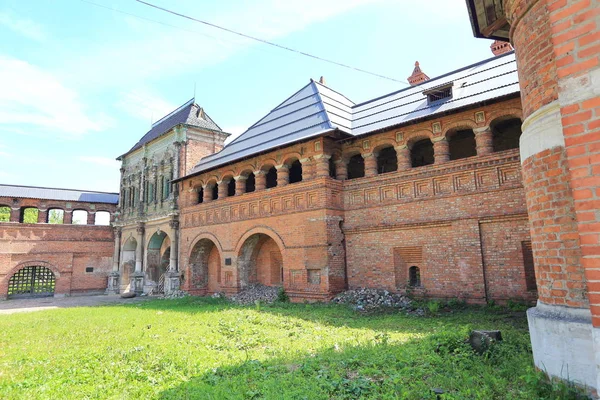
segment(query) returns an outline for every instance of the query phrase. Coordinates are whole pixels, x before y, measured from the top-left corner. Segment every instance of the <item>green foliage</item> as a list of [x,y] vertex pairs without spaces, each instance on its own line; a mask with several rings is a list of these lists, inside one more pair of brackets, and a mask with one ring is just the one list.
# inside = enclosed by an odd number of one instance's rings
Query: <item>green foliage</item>
[[21,222],[25,223],[34,224],[38,222],[38,218],[39,210],[36,208],[26,208],[23,212],[23,221]]
[[428,310],[431,315],[436,315],[438,314],[441,307],[441,305],[438,301],[430,300],[432,301],[428,301],[426,304]]
[[11,211],[10,207],[2,206],[4,207],[0,207],[0,222],[8,222],[10,221],[10,217]]
[[53,224],[63,224],[64,218],[64,210],[52,209],[50,211],[49,209],[48,219],[48,223]]
[[[189,297],[175,300],[152,300],[124,305],[51,310],[2,316],[0,323],[0,397],[8,399],[290,399],[436,399],[431,388],[443,388],[442,399],[577,399],[573,388],[561,383],[548,381],[534,370],[525,316],[507,316],[484,308],[469,308],[431,318],[392,313],[365,316],[342,305],[281,303],[244,306],[234,305],[222,299]],[[481,356],[474,353],[466,341],[471,329],[491,326],[501,330],[505,341],[497,343]]]
[[526,303],[522,301],[509,299],[507,302],[506,306],[509,310],[514,311],[525,311],[529,308]]
[[285,291],[283,287],[280,287],[278,290],[277,297],[277,301],[282,303],[286,303],[290,301],[288,294]]
[[467,304],[465,300],[456,298],[453,298],[447,301],[447,307],[448,307],[452,309],[465,309],[467,306]]

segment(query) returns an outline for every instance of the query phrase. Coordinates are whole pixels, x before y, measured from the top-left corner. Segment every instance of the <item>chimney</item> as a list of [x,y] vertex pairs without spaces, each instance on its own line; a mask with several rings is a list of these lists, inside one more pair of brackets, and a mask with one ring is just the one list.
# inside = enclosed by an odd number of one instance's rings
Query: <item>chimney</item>
[[510,43],[498,40],[496,40],[491,44],[490,48],[494,55],[497,56],[512,51],[513,49]]
[[421,71],[418,60],[415,63],[415,67],[411,76],[407,78],[409,83],[413,86],[417,85],[430,79],[426,74]]
[[326,85],[326,82],[324,77],[322,75],[319,80],[319,83],[323,85]]

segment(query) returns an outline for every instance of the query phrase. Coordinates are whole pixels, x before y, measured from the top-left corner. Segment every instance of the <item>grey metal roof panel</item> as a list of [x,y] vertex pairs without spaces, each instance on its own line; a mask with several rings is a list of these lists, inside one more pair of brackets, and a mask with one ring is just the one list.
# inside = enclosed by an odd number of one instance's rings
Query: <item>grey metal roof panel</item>
[[[331,105],[324,102],[320,94],[324,87],[312,81],[283,102],[229,144],[219,152],[203,158],[192,170],[191,174],[213,168],[241,158],[319,135],[323,133],[337,129],[349,131],[349,122],[346,118],[330,115],[327,109],[334,109]],[[336,100],[329,100],[330,103],[339,103],[337,106],[348,109],[348,100],[332,92],[328,94],[333,98],[340,97],[340,101]],[[331,121],[339,121],[347,126],[338,126]],[[337,112],[349,114],[348,110],[336,110]]]
[[35,187],[29,186],[7,185],[0,184],[0,197],[27,198],[51,200],[70,201],[93,203],[118,204],[119,198],[119,194],[115,193],[97,192],[78,190],[54,188]]
[[[322,84],[312,81],[288,98],[219,152],[204,158],[193,168],[190,174],[198,173],[256,154],[291,143],[307,139],[330,131],[337,130],[356,136],[395,126],[414,120],[462,108],[474,104],[519,92],[518,78],[514,53],[510,53],[500,56],[494,57],[429,80],[418,85],[409,87],[357,105],[341,94]],[[440,101],[429,104],[423,91],[449,83],[453,84],[452,98],[444,101]]]
[[218,131],[222,131],[220,127],[205,113],[199,105],[195,103],[195,98],[193,98],[175,110],[165,116],[153,124],[151,129],[124,155],[132,152],[140,148],[145,144],[150,142],[166,133],[179,124],[184,124],[201,128]]

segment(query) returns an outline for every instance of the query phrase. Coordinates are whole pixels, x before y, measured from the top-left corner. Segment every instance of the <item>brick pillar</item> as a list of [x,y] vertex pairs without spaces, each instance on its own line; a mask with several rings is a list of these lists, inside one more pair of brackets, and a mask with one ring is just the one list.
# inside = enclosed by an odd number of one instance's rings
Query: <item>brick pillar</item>
[[212,191],[214,184],[210,184],[212,185],[204,185],[203,188],[203,203],[207,203],[211,201],[212,201]]
[[64,210],[64,213],[63,224],[72,224],[72,215],[73,211],[71,210]]
[[224,180],[217,182],[218,188],[218,199],[222,199],[227,197],[228,191],[228,185],[230,180],[228,179],[226,180]]
[[314,157],[316,161],[316,177],[319,178],[325,177],[329,177],[329,161],[331,157],[331,155],[324,154],[320,154],[315,156]]
[[237,196],[245,193],[247,177],[245,176],[236,176],[235,178],[234,176],[235,182],[235,196]]
[[265,190],[266,186],[266,171],[260,170],[258,170],[254,172],[255,176],[255,191]]
[[48,209],[38,209],[38,223],[47,223],[48,213]]
[[144,280],[144,260],[145,232],[145,228],[144,223],[139,223],[136,230],[137,234],[136,238],[137,244],[136,251],[135,270],[130,279],[130,290],[135,292],[139,294],[143,292]]
[[299,160],[302,166],[302,180],[304,181],[314,179],[316,176],[316,161],[309,157],[307,157]]
[[289,166],[285,164],[280,165],[276,166],[277,174],[277,186],[284,186],[288,184],[289,182]]
[[347,167],[347,161],[343,159],[339,159],[334,161],[336,173],[336,179],[339,180],[346,180],[348,176]]
[[88,211],[87,218],[87,225],[94,225],[95,223],[95,211]]
[[113,263],[112,270],[108,277],[108,281],[107,285],[106,294],[118,294],[120,291],[120,285],[119,280],[120,274],[119,270],[120,262],[120,256],[122,232],[120,227],[113,227],[114,240],[113,259]]
[[523,178],[527,201],[539,298],[537,306],[527,312],[535,364],[552,376],[570,379],[588,387],[599,389],[600,339],[600,212],[600,172],[598,108],[600,104],[597,87],[600,76],[597,48],[589,46],[597,41],[598,23],[597,18],[598,0],[572,0],[560,2],[517,0],[504,0],[505,14],[511,26],[511,39],[516,50],[524,118],[520,147]]
[[16,222],[16,223],[20,222],[20,217],[21,211],[20,207],[15,207],[17,208],[11,207],[10,220],[10,222]]
[[364,160],[365,170],[365,177],[369,177],[376,176],[377,174],[377,163],[376,154],[372,153],[363,153],[362,156]]
[[398,171],[406,170],[411,168],[412,166],[410,154],[410,150],[406,144],[401,146],[396,146],[395,149],[397,156],[397,167]]
[[476,147],[477,155],[482,156],[480,155],[485,155],[493,153],[493,138],[491,130],[489,126],[478,128],[473,129],[475,135]]
[[444,137],[440,138],[433,139],[434,155],[434,164],[438,164],[443,163],[449,161],[449,144],[448,140]]

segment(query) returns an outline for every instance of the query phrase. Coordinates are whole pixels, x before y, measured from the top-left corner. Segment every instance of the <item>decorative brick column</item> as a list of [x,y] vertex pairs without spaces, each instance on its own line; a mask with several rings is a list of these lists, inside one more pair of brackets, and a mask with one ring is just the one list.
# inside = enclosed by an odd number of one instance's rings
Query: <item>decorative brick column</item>
[[63,224],[72,224],[72,216],[73,210],[64,210],[63,219]]
[[365,177],[369,177],[376,176],[377,174],[377,163],[376,154],[374,153],[363,153],[362,156],[364,160],[365,172]]
[[578,384],[597,389],[600,385],[598,366],[600,362],[600,211],[600,125],[598,121],[600,66],[597,47],[598,17],[594,11],[600,8],[599,0],[573,0],[561,2],[542,0],[504,0],[503,5],[507,19],[511,25],[510,36],[516,50],[524,118],[523,131],[520,143],[523,180],[526,194],[539,298],[537,306],[527,311],[535,364],[552,376],[569,379]]
[[38,218],[37,222],[40,223],[47,223],[48,221],[48,209],[44,209],[38,208]]
[[136,238],[137,244],[136,251],[135,270],[131,277],[130,286],[131,290],[140,295],[143,292],[144,280],[143,264],[145,236],[145,230],[144,223],[139,223],[136,230],[137,234]]
[[21,211],[20,207],[11,207],[10,220],[10,222],[16,222],[16,223],[20,222],[20,217]]
[[434,155],[434,164],[438,164],[443,163],[449,161],[449,144],[448,140],[444,137],[443,137],[433,139]]
[[108,277],[108,282],[106,292],[106,294],[118,294],[120,291],[120,287],[119,280],[120,274],[119,270],[120,262],[120,256],[122,232],[120,227],[113,227],[114,239],[113,262],[112,270]]
[[207,203],[212,201],[212,192],[214,185],[215,184],[211,184],[209,185],[204,185],[203,188],[203,203]]
[[248,177],[244,176],[236,176],[235,178],[234,176],[235,184],[235,196],[237,196],[245,193],[246,187],[246,182]]
[[320,154],[315,156],[314,157],[316,161],[316,177],[318,178],[329,177],[329,160],[331,159],[331,155],[324,154]]
[[87,218],[87,225],[94,225],[95,223],[95,211],[88,211]]
[[411,169],[412,165],[410,154],[410,150],[406,144],[401,146],[396,146],[395,149],[397,157],[397,170],[399,171]]
[[224,180],[217,182],[218,188],[218,199],[223,199],[227,197],[228,191],[228,185],[230,181],[229,179],[225,180]]
[[280,165],[276,166],[277,174],[277,186],[284,186],[288,184],[289,182],[289,166],[285,164]]
[[258,191],[266,189],[266,171],[260,170],[258,170],[254,172],[255,176],[255,191]]
[[178,270],[179,226],[179,221],[174,217],[169,223],[171,231],[171,246],[169,267],[167,272],[165,273],[164,290],[165,295],[172,295],[179,291],[180,287],[180,275]]
[[348,176],[347,167],[347,160],[341,159],[339,159],[334,161],[336,173],[336,179],[339,180],[346,180]]
[[493,137],[492,132],[489,126],[478,128],[473,129],[475,135],[476,147],[477,155],[480,156],[489,154],[493,153]]

